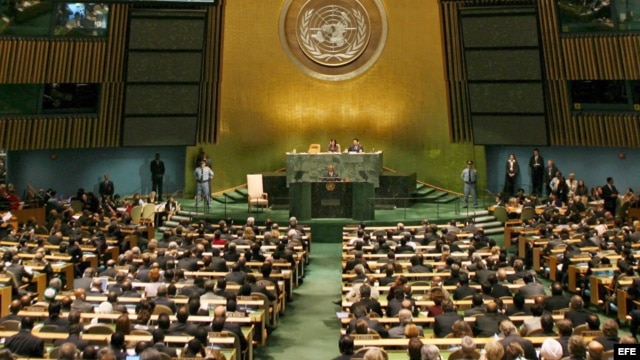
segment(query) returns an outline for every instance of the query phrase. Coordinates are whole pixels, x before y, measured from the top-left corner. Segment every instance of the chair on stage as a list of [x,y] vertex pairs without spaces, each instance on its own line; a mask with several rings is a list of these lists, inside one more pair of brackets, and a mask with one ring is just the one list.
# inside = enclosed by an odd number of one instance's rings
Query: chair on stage
[[321,145],[319,144],[311,144],[308,150],[308,153],[311,154],[316,154],[321,152]]
[[139,222],[146,225],[150,225],[153,226],[154,222],[155,212],[155,205],[153,204],[145,204],[142,209],[142,210]]
[[248,212],[252,212],[251,211],[253,207],[259,207],[268,208],[269,204],[268,194],[263,191],[263,181],[262,174],[248,174],[247,177],[248,204]]

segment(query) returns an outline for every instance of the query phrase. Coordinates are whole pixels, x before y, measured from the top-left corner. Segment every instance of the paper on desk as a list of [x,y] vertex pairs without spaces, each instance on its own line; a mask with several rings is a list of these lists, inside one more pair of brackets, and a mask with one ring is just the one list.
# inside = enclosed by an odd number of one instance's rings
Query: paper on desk
[[5,222],[9,222],[11,219],[13,215],[12,216],[11,212],[9,212],[5,213],[2,217],[2,220]]

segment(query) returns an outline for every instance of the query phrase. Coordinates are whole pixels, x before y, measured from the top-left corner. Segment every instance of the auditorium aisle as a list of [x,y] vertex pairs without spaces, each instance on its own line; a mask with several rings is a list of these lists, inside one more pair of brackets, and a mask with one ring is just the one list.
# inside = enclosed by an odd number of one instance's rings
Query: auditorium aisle
[[340,324],[336,317],[337,306],[331,302],[338,300],[341,289],[341,246],[336,243],[314,243],[312,246],[311,261],[306,270],[306,276],[303,284],[294,290],[294,301],[288,303],[285,316],[281,317],[279,327],[270,335],[267,347],[256,347],[255,352],[255,358],[260,360],[267,359],[329,359],[339,355],[338,346]]

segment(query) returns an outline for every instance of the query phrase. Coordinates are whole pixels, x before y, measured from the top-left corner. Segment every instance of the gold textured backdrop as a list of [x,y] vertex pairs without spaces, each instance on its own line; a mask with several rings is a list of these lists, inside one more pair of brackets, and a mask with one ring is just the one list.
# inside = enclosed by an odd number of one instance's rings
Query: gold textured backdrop
[[[305,151],[311,143],[320,143],[324,148],[330,138],[336,138],[344,149],[357,136],[368,152],[373,148],[384,151],[385,166],[404,172],[417,172],[420,180],[460,191],[459,175],[466,159],[476,158],[480,169],[484,168],[484,149],[467,144],[450,144],[441,26],[437,0],[384,0],[389,26],[387,43],[378,61],[365,73],[353,79],[336,82],[319,80],[305,74],[294,65],[283,50],[278,31],[280,12],[284,1],[233,0],[225,2],[222,59],[221,63],[218,135],[217,144],[200,144],[188,150],[188,164],[192,164],[199,150],[204,149],[212,158],[216,175],[213,191],[245,183],[247,173],[271,171],[285,166],[284,153],[295,148],[298,152]],[[195,185],[191,179],[191,169],[186,169],[187,192],[193,193]]]

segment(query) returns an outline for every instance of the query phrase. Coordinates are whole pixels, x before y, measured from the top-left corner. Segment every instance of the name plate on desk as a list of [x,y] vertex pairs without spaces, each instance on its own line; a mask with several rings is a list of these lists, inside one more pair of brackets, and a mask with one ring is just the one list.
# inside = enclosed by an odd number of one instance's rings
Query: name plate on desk
[[345,181],[356,182],[366,182],[374,184],[375,188],[379,187],[379,178],[382,171],[383,159],[383,152],[375,152],[373,153],[359,153],[355,154],[343,153],[320,153],[316,154],[298,153],[286,153],[287,182],[287,186],[292,183],[305,182],[314,182],[323,181],[329,165],[333,165],[340,178]]

